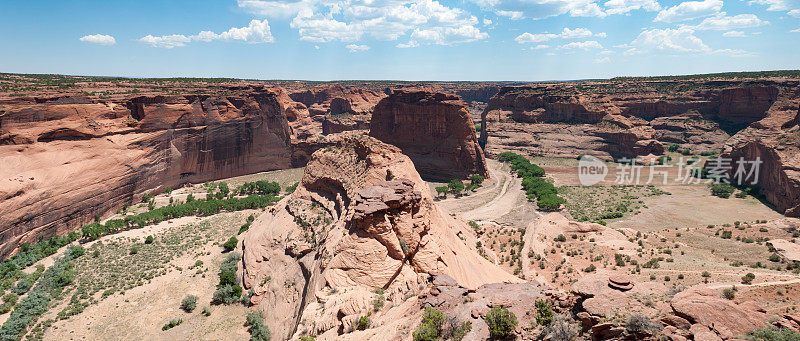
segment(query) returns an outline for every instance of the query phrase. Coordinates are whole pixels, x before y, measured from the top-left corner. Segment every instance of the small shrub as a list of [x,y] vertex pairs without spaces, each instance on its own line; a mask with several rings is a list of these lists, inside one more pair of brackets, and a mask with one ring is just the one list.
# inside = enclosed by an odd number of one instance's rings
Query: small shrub
[[711,184],[711,194],[718,197],[723,198],[729,198],[735,189],[732,185],[725,183],[719,182],[721,183],[717,183]]
[[183,310],[188,313],[191,313],[196,308],[196,304],[198,299],[198,297],[194,295],[187,295],[182,301],[180,307]]
[[202,308],[201,314],[207,317],[211,315],[211,311],[210,307],[207,306]]
[[246,319],[246,326],[249,326],[248,331],[251,335],[251,341],[269,341],[271,338],[271,333],[268,327],[264,324],[264,320],[262,315],[260,312],[252,311],[247,314]]
[[774,341],[795,341],[800,340],[800,333],[792,331],[788,329],[779,329],[771,326],[766,328],[754,331],[753,333],[749,335],[749,339],[753,340]]
[[213,293],[212,300],[212,304],[231,304],[237,302],[240,298],[242,294],[242,290],[241,286],[237,285],[226,285],[219,288]]
[[355,323],[355,328],[353,329],[361,331],[368,329],[371,323],[371,322],[368,316],[362,316],[358,318],[358,319]]
[[224,248],[224,252],[229,252],[235,249],[238,243],[238,239],[234,236],[231,236],[226,242],[222,244],[223,250]]
[[626,330],[630,333],[634,334],[651,333],[651,334],[658,330],[660,325],[651,321],[648,317],[640,314],[631,314],[626,322]]
[[130,255],[134,255],[138,253],[139,251],[139,247],[136,245],[135,245],[131,247],[129,253]]
[[509,337],[518,323],[515,315],[507,309],[502,307],[493,307],[486,315],[484,319],[489,328],[490,338],[497,339],[504,339]]
[[152,236],[147,236],[145,239],[144,243],[147,244],[152,244],[154,241],[154,237]]
[[535,302],[536,310],[536,322],[540,325],[548,325],[552,322],[554,314],[552,307],[549,301],[540,299]]
[[755,279],[755,275],[752,273],[748,273],[742,277],[741,280],[742,284],[751,284],[754,279]]
[[550,340],[555,341],[571,341],[576,340],[579,332],[579,328],[575,324],[570,323],[568,319],[562,316],[557,316],[553,322],[546,326],[543,330],[543,334],[547,336]]
[[183,323],[183,320],[181,319],[171,319],[168,323],[163,326],[162,325],[162,330],[165,331],[179,325]]
[[722,293],[723,298],[730,300],[733,300],[735,297],[735,289],[731,288],[727,288],[723,290]]

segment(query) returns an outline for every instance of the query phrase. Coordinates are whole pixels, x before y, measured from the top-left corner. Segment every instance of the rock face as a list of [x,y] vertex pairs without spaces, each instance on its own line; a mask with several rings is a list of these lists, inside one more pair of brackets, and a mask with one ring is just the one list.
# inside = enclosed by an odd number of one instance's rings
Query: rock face
[[384,95],[380,93],[368,90],[352,87],[346,87],[339,84],[333,84],[327,86],[314,88],[292,93],[289,96],[294,100],[307,106],[309,111],[312,116],[327,114],[335,115],[344,113],[361,114],[367,114],[371,112],[373,108]]
[[[781,212],[790,217],[800,217],[800,127],[797,123],[799,100],[782,93],[781,98],[769,111],[766,117],[734,135],[725,145],[723,152],[723,157],[730,158],[736,163],[740,160],[760,162],[758,173],[747,179],[746,184],[756,186],[760,193]],[[736,176],[736,164],[729,174],[732,178]],[[750,169],[751,164],[745,164],[746,169]],[[755,179],[755,185],[751,182]]]
[[[730,81],[700,82],[654,81],[642,83],[599,83],[582,86],[561,83],[530,86],[504,86],[489,102],[482,115],[481,141],[485,146],[488,155],[495,155],[504,151],[514,151],[532,155],[567,157],[587,154],[606,159],[629,158],[662,153],[664,146],[675,143],[696,153],[707,151],[719,151],[730,136],[726,131],[736,131],[767,117],[769,109],[781,101],[781,94],[795,83],[762,82],[758,84]],[[676,92],[675,88],[691,89]]]
[[[436,206],[410,159],[397,148],[363,135],[342,135],[338,142],[315,152],[296,191],[253,222],[242,241],[243,262],[241,274],[244,287],[254,291],[253,302],[264,314],[274,337],[281,339],[306,335],[335,338],[343,334],[354,320],[372,310],[375,288],[383,288],[389,310],[372,316],[374,326],[369,333],[379,332],[386,338],[399,331],[397,324],[409,308],[403,305],[409,296],[415,294],[432,274],[446,274],[463,286],[471,288],[494,282],[520,282],[515,278],[480,256],[473,247],[478,240],[465,221],[454,218]],[[359,337],[357,332],[346,337]]]
[[671,305],[676,314],[685,318],[692,322],[704,326],[717,333],[724,339],[729,339],[736,336],[749,334],[768,325],[770,316],[760,311],[752,309],[745,305],[741,305],[722,298],[712,291],[706,290],[689,290],[676,294],[672,300]]
[[395,91],[392,95],[382,100],[375,108],[370,125],[370,135],[382,141],[397,146],[412,159],[421,176],[427,178],[445,180],[457,178],[465,178],[472,174],[488,175],[482,150],[477,141],[475,128],[466,103],[460,100],[457,96],[423,91]]
[[335,116],[326,117],[322,124],[322,133],[325,135],[355,130],[362,130],[369,129],[371,117],[368,115],[339,115]]
[[102,215],[138,200],[146,192],[165,186],[175,187],[185,183],[196,183],[257,172],[288,167],[290,162],[289,127],[281,105],[273,91],[252,89],[223,97],[207,95],[163,96],[142,96],[112,101],[94,101],[84,98],[57,98],[0,102],[0,151],[4,165],[0,170],[0,255],[6,255],[20,243],[35,241],[40,237],[69,232],[91,221],[94,215]]

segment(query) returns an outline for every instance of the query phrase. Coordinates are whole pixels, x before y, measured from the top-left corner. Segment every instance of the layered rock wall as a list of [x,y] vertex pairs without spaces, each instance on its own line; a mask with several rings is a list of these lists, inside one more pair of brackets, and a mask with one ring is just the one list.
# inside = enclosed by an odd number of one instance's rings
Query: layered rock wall
[[460,100],[457,96],[423,91],[395,91],[392,95],[382,100],[375,108],[370,125],[370,135],[380,140],[398,147],[413,160],[418,172],[425,178],[447,180],[457,178],[465,178],[472,174],[488,175],[482,150],[477,141],[475,128],[466,103]]

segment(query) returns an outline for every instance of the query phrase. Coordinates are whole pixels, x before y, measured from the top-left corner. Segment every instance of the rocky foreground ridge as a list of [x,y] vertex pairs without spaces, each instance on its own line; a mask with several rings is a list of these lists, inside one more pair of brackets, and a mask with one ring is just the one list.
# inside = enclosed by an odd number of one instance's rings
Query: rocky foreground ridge
[[[377,336],[387,339],[397,338],[400,330],[409,328],[415,319],[401,318],[411,314],[419,316],[417,295],[433,274],[446,274],[463,287],[474,288],[487,283],[521,281],[480,256],[474,248],[477,239],[465,221],[453,217],[436,205],[410,159],[397,148],[363,135],[341,135],[335,143],[315,152],[296,191],[254,221],[241,243],[243,258],[241,273],[244,288],[253,291],[252,301],[264,315],[275,338],[284,339],[316,334],[321,339],[366,339]],[[345,334],[353,323],[372,309],[377,289],[381,290],[390,308],[372,316],[372,328]]]

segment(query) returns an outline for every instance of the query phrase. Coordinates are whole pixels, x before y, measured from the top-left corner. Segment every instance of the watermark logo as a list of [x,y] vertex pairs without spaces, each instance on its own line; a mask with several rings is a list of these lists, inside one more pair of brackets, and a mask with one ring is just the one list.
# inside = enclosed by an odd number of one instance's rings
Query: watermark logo
[[[665,156],[655,160],[650,160],[649,164],[636,159],[621,158],[614,163],[613,182],[619,185],[646,185],[657,184],[668,185],[671,176],[672,182],[676,184],[725,183],[741,186],[756,186],[759,179],[760,167],[763,161],[758,157],[754,160],[723,158],[709,158],[701,165],[701,159],[694,157],[687,159],[681,157],[674,162],[669,158]],[[609,170],[608,166],[601,159],[587,155],[579,157],[578,171],[579,181],[582,186],[591,186],[606,180]]]
[[601,160],[595,157],[588,155],[582,155],[579,159],[579,163],[578,168],[579,172],[578,177],[582,186],[591,186],[603,181],[607,175],[609,170],[605,163]]

